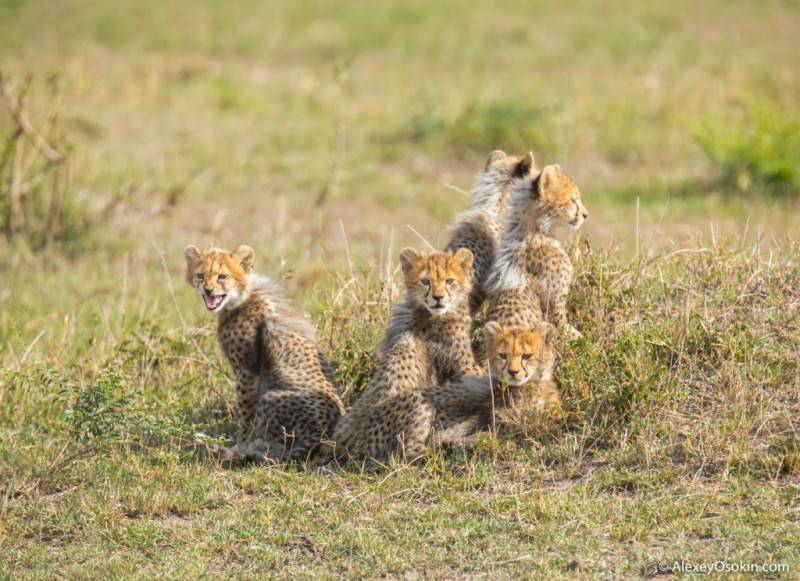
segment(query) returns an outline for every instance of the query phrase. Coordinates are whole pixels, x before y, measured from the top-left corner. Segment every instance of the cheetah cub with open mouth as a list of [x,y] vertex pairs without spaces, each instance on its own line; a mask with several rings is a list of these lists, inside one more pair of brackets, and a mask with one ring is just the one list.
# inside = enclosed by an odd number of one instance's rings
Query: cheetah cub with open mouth
[[241,431],[238,446],[216,450],[223,461],[238,461],[271,459],[279,461],[304,460],[331,437],[344,408],[335,387],[331,368],[318,349],[313,326],[284,299],[278,285],[268,278],[252,273],[255,255],[249,246],[241,246],[233,253],[215,248],[203,251],[189,245],[185,251],[187,281],[199,294],[207,310],[218,317],[218,340],[236,378],[236,409]]

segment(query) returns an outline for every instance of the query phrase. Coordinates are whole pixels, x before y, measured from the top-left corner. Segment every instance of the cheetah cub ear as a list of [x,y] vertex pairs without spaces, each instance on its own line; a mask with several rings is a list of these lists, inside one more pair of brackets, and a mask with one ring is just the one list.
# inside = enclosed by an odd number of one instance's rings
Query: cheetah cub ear
[[460,248],[454,253],[454,257],[461,265],[464,270],[470,272],[473,264],[474,258],[473,253],[469,249],[465,248]]
[[[534,189],[533,193],[534,197],[538,197],[546,200],[552,197],[556,193],[562,172],[560,166],[556,165],[547,165],[542,171],[538,179],[534,183]],[[538,188],[536,186],[538,182]]]
[[523,178],[532,172],[535,166],[535,162],[533,154],[529,151],[516,165],[513,172],[513,177],[518,178]]
[[483,331],[485,340],[490,341],[495,338],[502,333],[503,329],[501,325],[495,321],[490,321],[485,324]]
[[507,159],[507,154],[501,150],[495,150],[490,153],[485,166],[485,170],[500,164],[506,165]]
[[232,256],[239,264],[246,274],[248,274],[252,272],[254,266],[255,256],[255,251],[250,247],[245,245],[241,245],[233,252]]
[[185,248],[184,254],[186,262],[187,268],[191,268],[199,261],[200,257],[200,252],[198,248],[194,245],[190,245]]
[[408,246],[401,251],[400,258],[401,266],[404,274],[407,274],[413,270],[419,261],[423,259],[423,255],[415,249]]

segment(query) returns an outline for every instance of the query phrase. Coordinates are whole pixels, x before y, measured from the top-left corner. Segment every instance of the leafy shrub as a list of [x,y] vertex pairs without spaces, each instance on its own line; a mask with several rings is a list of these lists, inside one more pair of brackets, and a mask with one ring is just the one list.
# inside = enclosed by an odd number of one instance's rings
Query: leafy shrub
[[777,194],[797,194],[800,190],[800,119],[784,115],[778,110],[763,103],[751,103],[739,119],[708,117],[695,131],[696,142],[718,170],[723,184],[747,191],[755,187]]
[[170,413],[139,402],[126,386],[130,386],[131,378],[110,364],[91,382],[84,386],[80,386],[53,372],[44,373],[40,382],[56,392],[57,398],[65,407],[64,416],[72,438],[83,445],[91,442],[98,445],[121,444],[126,445],[135,444],[141,447],[157,446],[174,439],[195,442],[195,426],[189,424],[174,410]]
[[72,434],[77,440],[85,442],[91,439],[115,436],[125,423],[125,416],[130,399],[128,395],[124,393],[121,374],[113,369],[106,369],[98,379],[87,387],[82,389],[70,383],[65,383],[60,391],[63,397],[73,400],[65,412],[65,418],[70,426]]

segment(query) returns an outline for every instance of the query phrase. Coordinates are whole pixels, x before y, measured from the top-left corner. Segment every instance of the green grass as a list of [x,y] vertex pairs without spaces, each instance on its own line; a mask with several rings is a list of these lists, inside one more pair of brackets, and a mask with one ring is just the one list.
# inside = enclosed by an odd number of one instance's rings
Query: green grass
[[[624,264],[605,254],[580,257],[571,310],[585,338],[560,348],[558,379],[564,392],[565,417],[557,422],[529,418],[501,427],[497,437],[487,436],[472,450],[432,451],[426,461],[408,466],[396,462],[374,473],[270,467],[221,470],[193,442],[198,431],[213,439],[230,433],[230,376],[195,300],[185,301],[189,323],[176,325],[174,304],[143,318],[128,319],[113,338],[105,336],[81,348],[92,363],[59,365],[52,357],[18,364],[28,373],[5,370],[0,411],[7,443],[0,450],[4,498],[1,562],[10,572],[46,577],[51,575],[250,574],[277,573],[370,576],[417,572],[436,576],[480,574],[637,575],[651,562],[676,560],[787,563],[796,571],[800,529],[796,517],[800,467],[796,426],[800,382],[798,286],[797,244],[766,260],[750,249],[721,244],[672,254],[650,253]],[[349,400],[369,380],[372,348],[387,322],[388,296],[374,277],[355,274],[339,296],[319,295],[315,318]],[[68,334],[50,348],[68,353],[76,337]]]
[[[631,577],[655,561],[786,562],[797,577],[800,391],[796,132],[800,86],[795,54],[800,12],[795,2],[583,2],[568,9],[557,3],[384,2],[368,8],[357,2],[0,2],[0,69],[16,88],[31,74],[30,108],[37,123],[47,114],[48,75],[59,73],[64,87],[60,124],[71,167],[69,239],[43,248],[28,240],[0,241],[0,578],[262,576]],[[267,467],[222,470],[195,443],[230,437],[233,384],[208,319],[181,277],[184,245],[254,246],[259,271],[282,280],[294,302],[311,314],[349,402],[368,380],[396,289],[397,254],[404,245],[424,245],[408,226],[441,247],[451,215],[464,208],[472,178],[495,147],[519,155],[532,148],[539,163],[559,163],[578,181],[591,216],[582,232],[594,253],[580,256],[569,310],[584,339],[560,347],[557,378],[564,391],[565,416],[559,422],[524,416],[470,450],[432,451],[426,461],[408,467],[397,461],[375,473]],[[10,127],[1,109],[0,136]]]

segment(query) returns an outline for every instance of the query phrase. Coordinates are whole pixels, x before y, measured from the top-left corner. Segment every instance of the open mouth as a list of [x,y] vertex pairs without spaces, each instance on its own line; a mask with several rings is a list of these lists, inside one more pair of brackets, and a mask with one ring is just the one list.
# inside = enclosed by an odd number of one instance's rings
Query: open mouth
[[214,311],[221,305],[225,298],[226,294],[220,295],[204,295],[203,297],[206,308],[210,311]]

